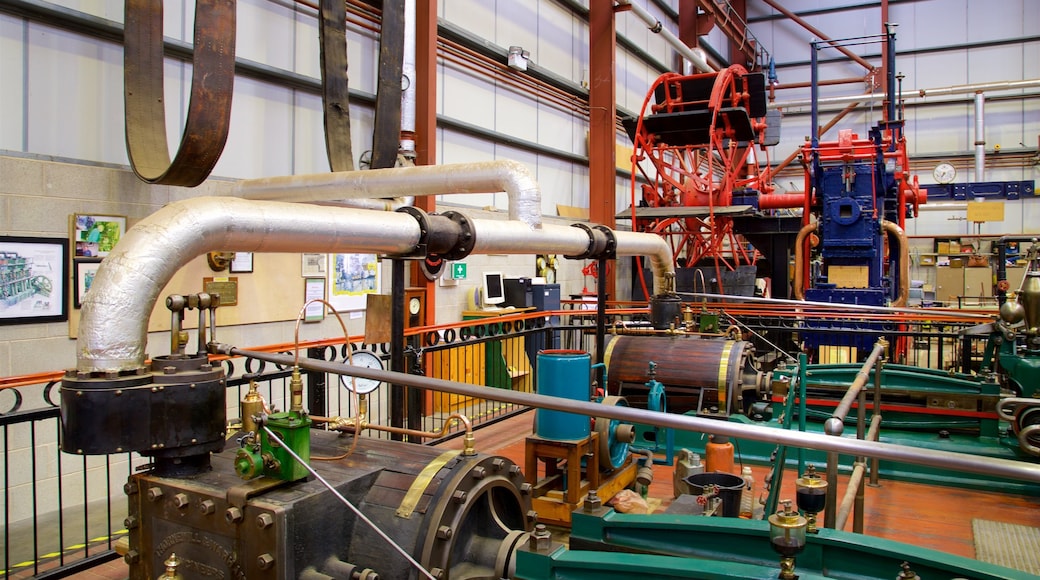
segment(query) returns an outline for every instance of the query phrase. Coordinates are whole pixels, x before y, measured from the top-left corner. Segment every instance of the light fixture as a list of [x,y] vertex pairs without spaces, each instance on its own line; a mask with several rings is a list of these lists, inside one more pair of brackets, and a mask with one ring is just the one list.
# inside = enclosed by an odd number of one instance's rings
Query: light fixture
[[507,63],[509,67],[519,71],[526,71],[528,66],[529,56],[530,56],[529,51],[525,50],[520,46],[509,46]]

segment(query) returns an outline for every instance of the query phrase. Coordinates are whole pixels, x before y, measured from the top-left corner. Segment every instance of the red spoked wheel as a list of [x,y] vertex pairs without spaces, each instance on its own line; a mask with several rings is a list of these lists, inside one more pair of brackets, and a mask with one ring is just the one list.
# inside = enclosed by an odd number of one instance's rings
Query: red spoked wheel
[[[755,254],[733,228],[733,220],[723,208],[730,208],[741,195],[754,196],[761,192],[769,192],[768,153],[756,157],[755,147],[765,142],[765,101],[753,102],[759,89],[742,66],[734,65],[722,71],[692,75],[664,74],[650,88],[635,125],[632,182],[633,230],[660,234],[669,241],[677,266],[713,261],[717,269],[733,269],[742,264],[754,264]],[[663,210],[653,217],[637,217],[636,207],[692,209],[672,212]]]

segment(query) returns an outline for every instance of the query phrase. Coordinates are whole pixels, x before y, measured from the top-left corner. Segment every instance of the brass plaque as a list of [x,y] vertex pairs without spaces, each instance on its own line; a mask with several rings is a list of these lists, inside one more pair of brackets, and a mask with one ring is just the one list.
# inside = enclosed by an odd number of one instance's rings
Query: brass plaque
[[220,277],[214,278],[206,276],[203,280],[203,292],[210,294],[220,294],[220,307],[237,305],[238,277]]

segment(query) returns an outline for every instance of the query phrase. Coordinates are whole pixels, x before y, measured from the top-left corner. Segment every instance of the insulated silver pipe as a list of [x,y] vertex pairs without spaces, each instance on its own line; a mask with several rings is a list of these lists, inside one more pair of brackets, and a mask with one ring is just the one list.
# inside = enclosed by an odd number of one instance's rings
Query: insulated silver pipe
[[277,202],[251,201],[230,197],[204,197],[183,200],[167,205],[129,229],[104,261],[82,306],[77,345],[77,370],[84,372],[133,370],[144,364],[148,322],[158,294],[181,267],[196,257],[210,251],[299,252],[368,252],[399,254],[411,252],[419,242],[420,230],[417,220],[406,214]]
[[707,62],[703,49],[692,49],[670,31],[664,27],[662,23],[640,5],[629,0],[617,0],[617,5],[621,7],[630,8],[633,14],[643,21],[651,32],[659,34],[683,57],[701,72],[712,72],[717,70]]
[[539,186],[525,165],[511,160],[490,161],[458,164],[410,167],[261,178],[241,181],[236,187],[235,194],[246,199],[306,202],[330,202],[334,200],[349,200],[393,197],[405,192],[415,196],[424,196],[459,193],[482,193],[505,191],[509,200],[509,219],[523,222],[533,229],[541,228],[541,198]]
[[400,149],[408,157],[415,156],[416,85],[416,69],[415,65],[416,53],[416,0],[404,0],[404,34],[402,72],[404,86],[402,90],[401,123],[401,134]]
[[[473,219],[475,241],[473,252],[481,254],[512,253],[522,254],[555,253],[566,255],[580,255],[588,248],[589,238],[585,231],[576,227],[546,224],[539,231],[532,231],[522,224],[510,221]],[[655,234],[619,231],[614,231],[617,256],[649,256],[654,276],[654,295],[672,291],[671,280],[674,275],[671,249],[662,237]]]
[[[643,424],[706,433],[783,445],[864,456],[1033,482],[1040,482],[1040,465],[1022,461],[994,458],[850,438],[723,421],[693,416],[658,412],[630,407],[605,405],[598,403],[496,388],[492,393],[489,388],[421,376],[300,357],[299,366],[305,369],[365,378],[412,387],[423,388],[465,396],[580,414],[592,417],[602,417],[632,424]],[[217,350],[221,354],[249,357],[285,365],[293,365],[294,356],[245,350],[221,344]]]
[[974,182],[985,182],[985,136],[984,119],[985,97],[982,91],[975,92],[974,102],[975,108],[975,139],[974,143],[975,149],[975,167]]
[[[1040,79],[1027,79],[1019,81],[1008,81],[959,85],[928,89],[908,90],[900,92],[899,100],[911,100],[930,97],[973,94],[973,93],[1036,88],[1040,87]],[[860,102],[862,107],[868,106],[871,102],[884,100],[885,93],[866,93],[868,94],[827,97],[818,99],[818,105],[845,105],[851,103]],[[799,99],[787,101],[780,101],[768,104],[770,109],[782,109],[787,112],[795,112],[791,109],[810,106],[811,99]]]

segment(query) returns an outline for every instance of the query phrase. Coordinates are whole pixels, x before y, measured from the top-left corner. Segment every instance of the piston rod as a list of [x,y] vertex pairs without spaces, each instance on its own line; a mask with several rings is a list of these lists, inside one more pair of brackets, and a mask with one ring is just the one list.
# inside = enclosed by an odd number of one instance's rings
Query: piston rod
[[[789,446],[815,449],[943,468],[1040,483],[1040,466],[1004,459],[972,456],[953,452],[913,447],[753,425],[743,425],[710,419],[587,402],[536,394],[497,389],[492,393],[485,387],[452,382],[446,380],[304,358],[299,358],[299,366],[309,370],[354,376],[470,397],[487,399],[490,395],[497,401],[619,420],[624,422],[650,425],[696,432],[704,432]],[[235,356],[243,356],[289,366],[293,364],[293,356],[246,350],[223,344],[210,344],[211,352]]]

